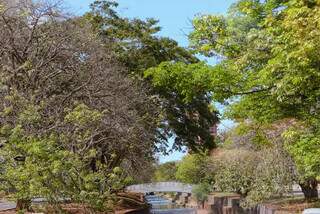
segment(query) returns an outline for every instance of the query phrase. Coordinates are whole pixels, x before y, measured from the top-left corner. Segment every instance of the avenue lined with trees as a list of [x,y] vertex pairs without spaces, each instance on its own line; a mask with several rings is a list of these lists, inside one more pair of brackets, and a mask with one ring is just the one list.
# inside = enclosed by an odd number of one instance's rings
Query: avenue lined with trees
[[[211,191],[240,193],[243,207],[251,207],[275,197],[284,197],[291,192],[294,184],[300,185],[306,201],[319,201],[318,188],[320,176],[320,2],[316,0],[239,0],[231,6],[227,15],[197,15],[192,21],[193,30],[189,35],[190,47],[180,47],[176,41],[156,35],[161,30],[156,19],[131,19],[121,16],[117,11],[118,4],[114,1],[102,0],[94,1],[87,13],[78,17],[67,14],[59,2],[51,1],[21,1],[13,6],[4,0],[0,1],[0,189],[6,199],[17,201],[17,210],[32,210],[31,200],[38,197],[44,198],[59,211],[62,198],[80,204],[84,204],[94,212],[113,212],[119,200],[119,195],[127,185],[157,181],[177,181],[196,185],[193,195],[203,203]],[[181,161],[158,164],[156,154],[185,149],[189,152]],[[233,120],[235,124],[233,128],[213,136],[209,129],[225,118]],[[200,60],[199,56],[218,59],[216,64],[212,65]],[[224,105],[225,109],[221,113],[215,106],[215,102]],[[173,147],[168,148],[173,139]]]

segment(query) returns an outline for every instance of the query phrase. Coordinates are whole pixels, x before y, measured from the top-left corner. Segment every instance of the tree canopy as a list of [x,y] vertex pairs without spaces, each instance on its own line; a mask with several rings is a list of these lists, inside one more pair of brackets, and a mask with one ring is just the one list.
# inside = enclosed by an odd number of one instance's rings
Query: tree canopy
[[[92,4],[92,10],[84,16],[92,23],[94,30],[108,45],[112,44],[112,49],[114,50],[119,61],[123,63],[128,69],[129,75],[138,80],[140,80],[150,88],[149,95],[155,98],[162,114],[159,119],[158,140],[166,144],[168,139],[175,138],[173,149],[180,149],[185,146],[192,150],[202,150],[214,147],[214,139],[210,136],[209,127],[218,122],[218,112],[211,107],[211,97],[206,90],[202,88],[201,77],[209,77],[203,73],[199,73],[194,68],[186,69],[188,65],[195,66],[199,61],[190,50],[181,47],[172,39],[160,37],[155,34],[161,30],[157,25],[158,21],[151,19],[144,20],[123,18],[116,12],[117,2],[101,0]],[[164,77],[171,77],[169,82]],[[172,67],[168,65],[172,63]]]
[[175,181],[176,179],[176,175],[175,177],[177,167],[177,163],[172,161],[173,162],[168,162],[158,165],[154,173],[153,178],[154,181],[157,182]]
[[184,183],[195,184],[199,184],[204,182],[211,178],[210,176],[211,176],[210,172],[208,169],[208,157],[204,154],[191,154],[186,156],[178,163],[177,168],[176,175],[176,179]]
[[8,10],[0,10],[0,94],[1,104],[0,108],[1,170],[0,169],[1,189],[7,191],[20,202],[27,202],[36,197],[45,197],[52,203],[68,197],[77,202],[86,203],[97,209],[112,209],[116,193],[123,188],[128,177],[135,177],[138,171],[154,160],[157,123],[155,119],[159,113],[144,86],[126,75],[127,68],[115,59],[113,50],[107,48],[100,38],[93,33],[90,24],[78,19],[65,17],[55,5],[38,3],[34,4],[20,4],[16,14],[7,13]]
[[306,186],[313,186],[315,176],[319,175],[319,161],[312,162],[308,161],[313,159],[319,150],[319,88],[319,23],[320,8],[318,1],[300,0],[270,0],[266,1],[250,0],[240,0],[233,5],[226,16],[204,15],[196,17],[193,21],[194,30],[189,36],[191,45],[195,51],[206,56],[218,56],[220,61],[213,69],[212,81],[208,86],[214,100],[231,105],[227,109],[226,116],[239,122],[250,121],[256,124],[270,124],[283,119],[293,118],[304,123],[299,129],[295,129],[296,135],[290,132],[291,137],[287,138],[288,150],[299,167],[310,171],[300,170],[302,181],[313,181]]
[[[293,181],[299,184],[307,199],[318,199],[318,186],[320,174],[320,6],[319,0],[237,0],[226,15],[198,15],[192,20],[193,30],[189,36],[190,48],[181,47],[173,39],[157,36],[160,28],[156,19],[129,19],[118,14],[116,1],[98,0],[92,3],[90,11],[79,17],[67,16],[58,5],[49,1],[23,1],[11,8],[0,0],[0,188],[18,201],[18,209],[30,208],[31,198],[42,196],[54,203],[69,197],[73,201],[87,204],[92,208],[100,210],[112,210],[116,200],[116,195],[128,183],[151,181],[153,170],[157,181],[174,180],[198,185],[194,192],[200,200],[204,201],[208,192],[214,187],[221,191],[235,191],[245,196],[248,204],[261,201],[275,194],[286,192]],[[211,151],[216,157],[211,159],[206,151],[217,147],[216,140],[210,133],[210,128],[218,123],[220,117],[219,112],[214,106],[215,101],[227,106],[223,116],[237,122],[237,127],[225,134],[222,156]],[[190,152],[180,163],[167,163],[156,167],[155,152],[167,153],[168,141],[174,137],[173,149],[180,150],[186,147]],[[209,65],[196,58],[197,54],[218,59],[216,65]]]

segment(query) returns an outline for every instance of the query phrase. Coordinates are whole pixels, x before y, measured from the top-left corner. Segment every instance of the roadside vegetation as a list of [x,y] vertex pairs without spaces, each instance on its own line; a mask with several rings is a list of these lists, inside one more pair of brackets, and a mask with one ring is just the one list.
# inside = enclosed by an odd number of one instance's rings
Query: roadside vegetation
[[[183,80],[175,77],[168,86],[154,86],[148,78],[144,76],[144,71],[165,61],[183,62],[191,64],[199,61],[191,52],[178,46],[176,42],[168,38],[162,38],[154,35],[161,29],[157,26],[157,21],[152,19],[144,20],[122,18],[116,11],[117,3],[110,1],[95,1],[91,6],[91,10],[82,16],[75,17],[66,13],[59,1],[20,1],[15,5],[7,1],[1,1],[0,14],[0,88],[1,162],[0,187],[8,200],[17,201],[17,210],[32,210],[31,201],[35,198],[42,198],[58,210],[61,202],[66,201],[83,204],[89,209],[111,213],[119,199],[119,194],[127,184],[150,181],[156,161],[154,155],[159,152],[166,152],[167,143],[173,134],[177,137],[172,149],[180,149],[183,145],[197,151],[214,146],[208,128],[217,122],[217,112],[210,107],[210,98],[205,91],[188,90],[195,94],[186,101],[185,91],[176,86]],[[200,135],[205,145],[199,145],[193,140]],[[197,112],[197,119],[192,117]]]
[[[318,201],[318,186],[320,173],[319,102],[319,37],[319,24],[320,4],[316,1],[289,0],[269,1],[241,0],[234,4],[226,16],[206,15],[200,15],[194,18],[192,23],[194,29],[189,36],[191,48],[197,53],[209,57],[216,57],[220,59],[218,64],[213,66],[204,64],[198,68],[197,76],[201,76],[201,86],[211,93],[213,101],[225,104],[225,111],[223,117],[235,121],[235,127],[222,133],[219,139],[219,148],[211,151],[211,157],[204,155],[200,165],[196,154],[192,152],[178,164],[176,179],[201,185],[208,182],[211,184],[211,191],[237,192],[243,196],[243,205],[250,206],[274,197],[284,196],[291,191],[292,184],[299,184],[307,201]],[[174,63],[171,67],[175,68],[178,64]],[[185,64],[187,68],[194,66]]]

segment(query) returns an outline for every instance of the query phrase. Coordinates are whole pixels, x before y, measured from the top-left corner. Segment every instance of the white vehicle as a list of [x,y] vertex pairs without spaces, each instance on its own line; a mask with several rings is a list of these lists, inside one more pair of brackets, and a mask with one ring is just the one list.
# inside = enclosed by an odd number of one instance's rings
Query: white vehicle
[[320,208],[310,208],[312,209],[307,209],[303,211],[303,214],[320,214]]

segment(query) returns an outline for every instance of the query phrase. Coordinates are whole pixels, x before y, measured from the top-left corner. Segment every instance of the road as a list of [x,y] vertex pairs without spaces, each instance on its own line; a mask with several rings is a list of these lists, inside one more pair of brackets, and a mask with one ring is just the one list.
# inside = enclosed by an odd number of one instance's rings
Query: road
[[167,210],[164,209],[160,210],[151,210],[151,214],[197,214],[197,211],[194,209],[169,209]]
[[146,196],[146,198],[147,202],[152,205],[153,209],[151,210],[151,214],[197,214],[197,213],[196,209],[184,208],[178,208],[177,206],[167,199],[159,196],[154,195],[150,195]]
[[16,203],[10,202],[6,202],[0,201],[0,211],[4,211],[14,209],[16,208]]

